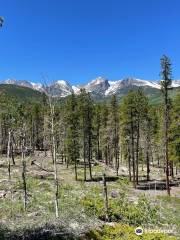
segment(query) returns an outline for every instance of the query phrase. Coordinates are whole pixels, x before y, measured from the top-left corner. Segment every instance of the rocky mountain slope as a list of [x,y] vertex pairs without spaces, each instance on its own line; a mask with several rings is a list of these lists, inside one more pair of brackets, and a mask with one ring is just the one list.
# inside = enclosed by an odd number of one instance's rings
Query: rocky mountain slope
[[[75,94],[79,94],[81,88],[84,88],[87,92],[91,93],[92,96],[97,99],[101,99],[110,97],[113,94],[117,94],[115,95],[120,96],[124,94],[130,89],[140,87],[144,88],[147,94],[150,92],[153,93],[159,92],[160,88],[161,88],[160,83],[160,81],[151,81],[132,78],[127,78],[115,81],[111,81],[103,77],[99,77],[83,85],[72,86],[67,82],[69,81],[62,80],[58,80],[47,86],[44,85],[40,83],[34,83],[24,80],[19,80],[9,79],[3,82],[4,84],[8,84],[25,87],[30,88],[36,90],[40,92],[51,92],[54,96],[61,97],[65,97],[73,93]],[[172,83],[172,87],[176,88],[180,87],[180,80],[173,80]]]

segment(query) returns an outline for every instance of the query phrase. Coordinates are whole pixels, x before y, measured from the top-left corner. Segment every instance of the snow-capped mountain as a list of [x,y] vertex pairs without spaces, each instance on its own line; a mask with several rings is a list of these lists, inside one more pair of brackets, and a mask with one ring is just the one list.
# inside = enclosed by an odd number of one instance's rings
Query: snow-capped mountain
[[57,81],[56,81],[52,84],[47,87],[46,88],[47,92],[49,93],[49,92],[54,96],[66,97],[67,96],[73,93],[74,93],[74,91],[72,87],[67,81],[63,80],[59,80]]
[[[80,85],[75,86],[71,86],[68,82],[69,81],[62,80],[58,80],[47,86],[42,85],[44,84],[39,83],[35,83],[24,80],[21,80],[9,79],[3,82],[5,84],[9,84],[21,86],[31,88],[41,92],[50,92],[55,96],[61,97],[65,97],[73,93],[75,94],[79,94],[80,93],[80,89],[83,88],[88,92],[89,92],[93,95],[91,96],[103,97],[107,97],[112,95],[113,94],[117,94],[121,93],[122,90],[131,88],[135,87],[139,87],[150,88],[160,90],[161,88],[160,81],[152,81],[144,80],[133,78],[126,78],[119,80],[115,81],[111,81],[103,77],[97,77],[97,78],[91,81],[85,85],[80,86]],[[180,80],[173,80],[172,83],[172,87],[177,88],[175,87],[180,87]]]
[[138,79],[131,78],[127,78],[125,79],[114,81],[109,81],[110,87],[106,90],[105,94],[106,96],[110,95],[115,94],[120,90],[124,88],[136,86],[141,87],[150,87],[159,89],[162,87],[156,82],[150,81]]
[[30,82],[30,84],[31,84],[33,89],[43,92],[44,90],[44,86],[40,83],[36,83]]
[[179,87],[180,85],[180,80],[176,80],[172,81],[172,87]]
[[11,84],[30,88],[43,92],[41,91],[44,91],[44,88],[42,84],[40,83],[36,83],[30,82],[26,80],[18,80],[12,79],[8,79],[3,82],[3,83],[7,84]]
[[86,91],[94,94],[104,95],[106,91],[110,86],[108,81],[107,79],[102,77],[99,77],[95,79],[90,82],[86,85],[84,87]]
[[80,90],[81,88],[77,86],[72,86],[72,89],[75,95],[76,93],[76,95],[80,94]]

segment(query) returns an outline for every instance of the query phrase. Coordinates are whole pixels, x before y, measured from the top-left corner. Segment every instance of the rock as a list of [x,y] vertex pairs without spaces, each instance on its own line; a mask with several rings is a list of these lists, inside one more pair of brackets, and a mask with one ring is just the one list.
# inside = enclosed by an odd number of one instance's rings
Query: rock
[[0,192],[0,198],[5,198],[5,197],[7,193],[7,192],[3,190],[1,191]]
[[76,222],[72,223],[70,223],[70,227],[73,229],[77,229],[79,226],[80,225]]
[[116,223],[114,222],[106,222],[108,223],[104,223],[107,225],[113,227],[115,227]]
[[29,217],[33,217],[40,216],[40,213],[38,212],[31,212],[33,213],[28,213],[27,216]]
[[128,171],[127,167],[120,167],[120,171],[124,173],[128,173]]
[[118,196],[118,192],[114,190],[112,191],[111,192],[111,197],[113,198],[117,198]]

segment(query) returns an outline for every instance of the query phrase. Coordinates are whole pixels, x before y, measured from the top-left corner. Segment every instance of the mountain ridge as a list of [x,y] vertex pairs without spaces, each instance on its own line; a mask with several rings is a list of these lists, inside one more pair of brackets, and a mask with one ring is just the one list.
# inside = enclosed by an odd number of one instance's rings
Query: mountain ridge
[[[95,96],[97,96],[101,98],[105,98],[110,96],[114,94],[119,94],[119,92],[125,89],[133,87],[140,87],[156,89],[160,90],[161,88],[160,81],[152,81],[139,79],[130,77],[122,79],[116,81],[112,81],[104,77],[97,77],[86,84],[84,85],[77,85],[75,86],[70,84],[68,81],[64,80],[59,80],[55,81],[51,84],[47,85],[47,86],[40,83],[34,83],[26,80],[22,80],[8,79],[2,82],[1,84],[7,84],[26,87],[41,92],[51,92],[53,96],[60,97],[66,97],[71,94],[73,93],[78,95],[80,93],[80,89],[83,88],[88,92]],[[180,80],[173,80],[172,83],[172,87],[176,88],[180,87]]]

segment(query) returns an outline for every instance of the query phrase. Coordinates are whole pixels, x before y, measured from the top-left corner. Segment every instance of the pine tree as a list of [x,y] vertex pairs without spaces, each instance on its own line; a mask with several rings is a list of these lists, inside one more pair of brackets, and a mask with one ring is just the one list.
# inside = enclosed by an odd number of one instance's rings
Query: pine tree
[[84,179],[86,182],[86,164],[88,164],[89,170],[90,179],[92,180],[92,170],[91,166],[92,154],[92,148],[93,132],[93,128],[92,124],[93,118],[93,102],[91,98],[89,93],[86,93],[84,89],[81,89],[81,92],[79,98],[79,109],[81,130],[83,142],[82,144],[83,148],[84,169]]
[[[135,116],[134,97],[134,93],[133,91],[129,91],[127,95],[124,98],[121,105],[120,110],[121,123],[123,135],[125,139],[125,144],[127,144],[128,159],[129,163],[129,164],[132,164],[132,175],[134,187],[136,187],[136,178],[135,159]],[[129,175],[131,175],[131,165],[130,165],[129,166]]]
[[75,180],[77,180],[77,166],[79,155],[79,118],[77,109],[77,105],[76,98],[74,94],[72,94],[69,98],[66,105],[66,121],[67,125],[66,134],[66,145],[67,155],[69,163],[73,163],[75,168]]
[[157,143],[156,141],[158,130],[159,125],[158,124],[158,118],[156,110],[157,109],[151,106],[148,106],[148,110],[147,115],[144,122],[143,129],[143,134],[145,143],[144,144],[144,154],[146,161],[146,167],[147,175],[146,177],[148,182],[150,179],[150,161],[153,157],[151,153],[151,149],[154,141],[154,145],[158,144]]
[[147,116],[148,105],[148,101],[147,98],[141,89],[139,89],[136,91],[131,90],[124,98],[121,107],[121,113],[120,113],[122,121],[122,126],[123,136],[125,137],[125,141],[124,141],[127,145],[126,150],[127,148],[127,155],[129,159],[129,172],[131,168],[130,163],[132,163],[132,173],[134,186],[135,188],[138,183],[139,171],[139,158],[140,136],[140,131],[145,120]]
[[[173,170],[173,165],[176,165],[176,175],[178,167],[180,167],[180,92],[176,97],[173,102],[173,107],[171,111],[171,118],[169,136],[170,134],[169,141],[169,148],[170,160]],[[173,177],[173,172],[172,175]]]
[[95,107],[94,111],[93,124],[93,133],[94,131],[93,137],[95,156],[96,160],[98,160],[102,159],[102,152],[100,146],[101,148],[101,144],[100,140],[101,137],[100,134],[102,121],[101,123],[101,107],[98,103]]
[[115,161],[114,167],[115,166],[116,173],[118,176],[119,166],[119,108],[117,100],[115,95],[113,95],[111,99],[110,108],[109,124],[111,129],[111,141],[113,152],[113,157]]
[[171,64],[170,60],[167,56],[163,55],[161,59],[161,74],[162,78],[161,83],[161,89],[163,94],[164,100],[164,146],[165,154],[166,172],[166,186],[168,195],[170,195],[169,175],[169,155],[168,151],[169,139],[168,133],[169,127],[169,102],[170,102],[168,93],[171,87],[172,80],[171,79],[171,75],[172,71],[171,68]]
[[139,180],[139,156],[140,138],[140,130],[145,120],[146,118],[147,120],[148,106],[148,100],[146,96],[140,87],[135,93],[134,105],[135,109],[135,118],[136,136],[136,172],[136,184],[138,184]]
[[102,155],[103,159],[105,159],[106,166],[107,165],[109,165],[110,156],[109,151],[110,153],[110,138],[109,134],[108,123],[109,113],[108,108],[106,104],[103,104],[101,114],[101,120],[100,137],[101,141]]

